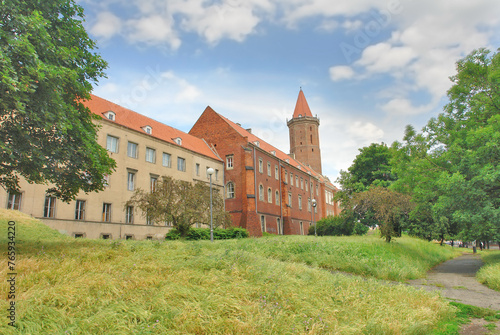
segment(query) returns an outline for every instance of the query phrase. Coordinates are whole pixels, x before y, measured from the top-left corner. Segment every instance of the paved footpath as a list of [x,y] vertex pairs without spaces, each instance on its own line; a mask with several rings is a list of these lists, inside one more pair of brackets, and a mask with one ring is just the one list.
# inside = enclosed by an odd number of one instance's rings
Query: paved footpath
[[482,260],[478,254],[465,254],[454,259],[445,262],[437,266],[430,271],[425,279],[410,280],[408,283],[413,286],[422,288],[429,291],[440,291],[441,295],[449,300],[480,307],[488,308],[496,310],[500,310],[500,292],[495,291],[479,283],[475,277],[476,273],[483,264]]

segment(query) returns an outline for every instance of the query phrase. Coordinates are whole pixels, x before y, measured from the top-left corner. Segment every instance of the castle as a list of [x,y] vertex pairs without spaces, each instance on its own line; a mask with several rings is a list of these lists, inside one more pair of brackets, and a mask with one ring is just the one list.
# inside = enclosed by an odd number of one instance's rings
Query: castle
[[300,90],[293,116],[287,123],[290,137],[290,154],[286,154],[220,114],[208,106],[188,134],[94,95],[84,104],[95,114],[101,116],[99,121],[98,143],[107,149],[110,155],[117,163],[116,171],[107,178],[107,185],[104,191],[90,194],[79,193],[74,201],[66,203],[46,194],[51,185],[30,184],[21,179],[21,192],[0,191],[0,200],[7,208],[19,210],[42,220],[45,224],[71,236],[78,237],[120,239],[162,239],[171,228],[168,222],[151,222],[135,208],[125,205],[137,188],[146,189],[151,188],[159,177],[165,175],[181,180],[209,182],[209,176],[205,173],[208,168],[214,168],[213,186],[224,194],[226,210],[230,213],[234,225],[248,229],[252,236],[260,236],[265,232],[273,234],[307,234],[309,228],[315,221],[328,215],[339,215],[339,205],[332,200],[337,188],[322,174],[319,138],[319,119],[313,116],[302,90]]

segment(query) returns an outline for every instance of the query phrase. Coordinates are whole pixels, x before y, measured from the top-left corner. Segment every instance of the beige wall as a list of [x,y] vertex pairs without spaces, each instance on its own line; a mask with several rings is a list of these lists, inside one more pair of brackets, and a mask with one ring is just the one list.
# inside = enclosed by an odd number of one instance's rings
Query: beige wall
[[[168,143],[111,122],[103,121],[98,121],[102,126],[98,135],[98,143],[105,148],[108,134],[118,138],[118,152],[109,154],[117,163],[116,171],[109,177],[109,186],[102,192],[86,194],[82,193],[78,194],[75,200],[67,204],[59,200],[55,200],[55,209],[53,217],[44,219],[46,224],[64,233],[72,236],[76,233],[82,233],[91,238],[97,238],[104,234],[110,234],[113,239],[123,238],[127,235],[133,235],[135,239],[144,239],[148,236],[155,238],[162,238],[171,227],[166,227],[164,223],[157,223],[153,226],[146,224],[146,219],[139,210],[135,210],[133,224],[126,224],[125,204],[134,192],[127,189],[127,179],[129,171],[135,173],[135,188],[150,189],[150,176],[170,176],[177,179],[188,181],[200,181],[209,182],[206,173],[207,166],[218,170],[217,180],[213,174],[212,179],[215,188],[223,189],[223,162],[203,156],[178,145]],[[20,184],[22,195],[20,211],[39,218],[44,218],[45,192],[51,186],[30,184],[22,179]],[[76,199],[85,201],[85,221],[75,220]],[[137,158],[127,157],[127,147],[129,141],[138,144],[137,151]],[[103,203],[111,204],[111,211],[110,222],[103,223]],[[146,162],[146,147],[156,149],[155,163]],[[162,158],[163,152],[171,154],[171,167],[162,166]],[[0,194],[0,204],[6,208],[8,203],[8,193],[1,189]],[[177,157],[184,158],[186,163],[186,171],[177,171]],[[199,175],[196,174],[196,164],[200,164]]]

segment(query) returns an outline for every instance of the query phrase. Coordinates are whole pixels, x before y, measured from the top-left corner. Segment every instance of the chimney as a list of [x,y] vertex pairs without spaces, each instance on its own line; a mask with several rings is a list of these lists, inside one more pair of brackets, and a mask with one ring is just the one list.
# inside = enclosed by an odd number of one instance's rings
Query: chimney
[[246,131],[250,133],[252,133],[252,129],[251,128],[247,128]]

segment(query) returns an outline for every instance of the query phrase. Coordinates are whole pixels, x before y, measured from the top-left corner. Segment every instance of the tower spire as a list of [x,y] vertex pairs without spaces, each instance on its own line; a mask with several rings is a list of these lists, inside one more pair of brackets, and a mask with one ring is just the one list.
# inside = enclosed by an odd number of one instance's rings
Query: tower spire
[[304,164],[309,166],[317,172],[322,173],[321,162],[321,156],[319,142],[319,134],[318,130],[319,124],[319,119],[313,116],[301,87],[299,93],[292,120],[287,121],[287,126],[289,127],[290,141],[290,154],[294,156],[296,159]]
[[306,116],[313,117],[313,116],[310,109],[306,99],[302,90],[302,88],[300,88],[299,94],[297,100],[293,116],[293,118],[297,118]]

